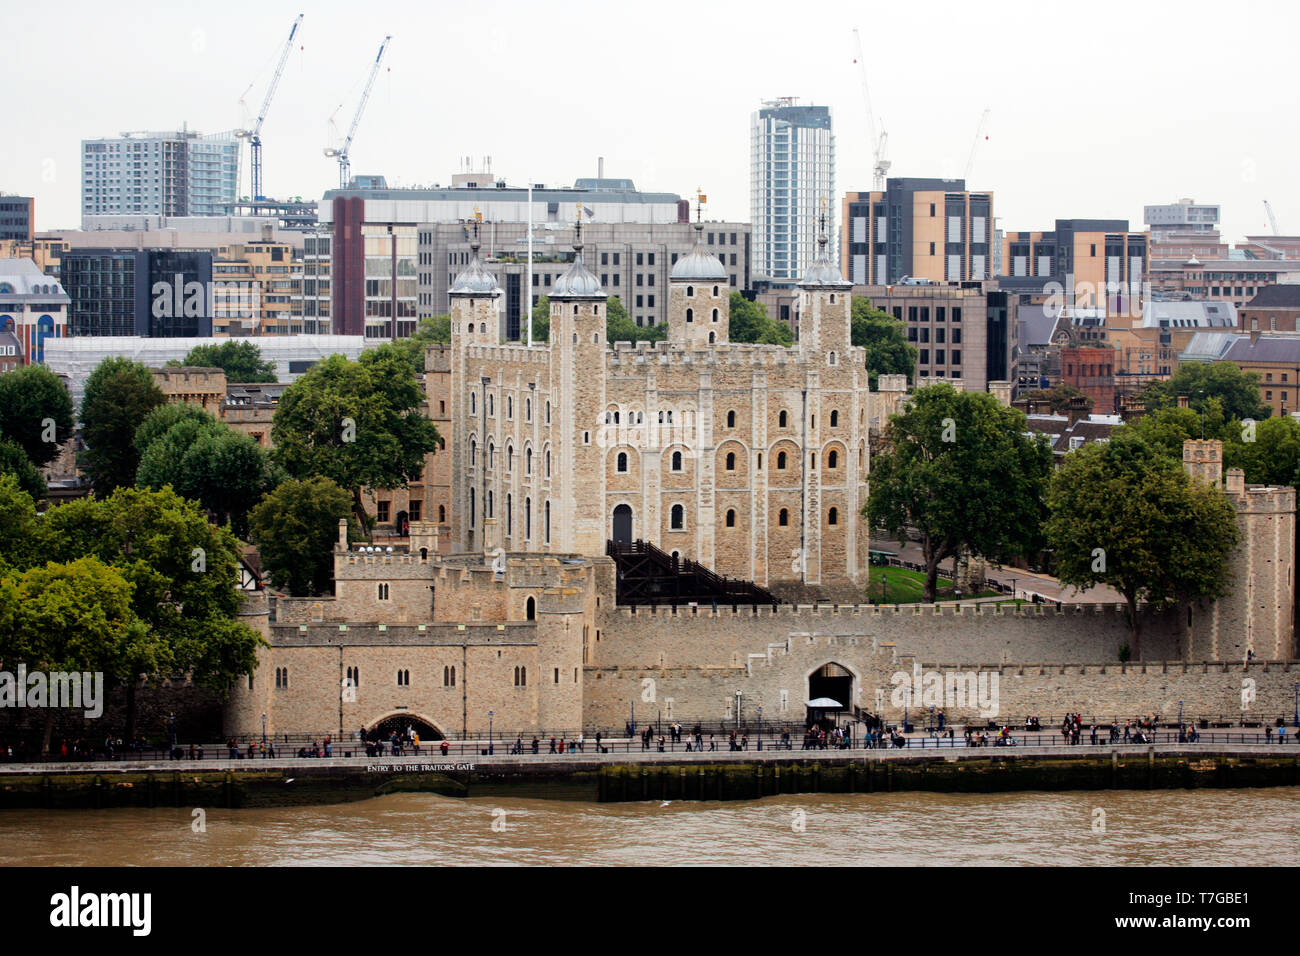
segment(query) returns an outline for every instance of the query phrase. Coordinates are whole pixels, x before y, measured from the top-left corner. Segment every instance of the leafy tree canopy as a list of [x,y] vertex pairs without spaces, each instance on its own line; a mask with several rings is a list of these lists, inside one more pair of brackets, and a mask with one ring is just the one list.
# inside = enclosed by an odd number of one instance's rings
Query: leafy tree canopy
[[146,366],[125,358],[111,357],[103,360],[87,379],[80,415],[87,447],[86,466],[97,494],[106,495],[118,487],[133,485],[140,454],[135,444],[135,433],[148,414],[167,401]]
[[339,520],[349,517],[353,501],[347,491],[328,478],[318,477],[304,481],[288,481],[269,493],[252,512],[250,523],[253,540],[257,543],[263,567],[269,574],[274,586],[297,596],[325,594],[332,590],[333,548],[337,538]]
[[761,303],[747,299],[739,291],[731,291],[729,298],[729,341],[736,343],[751,343],[790,346],[794,343],[794,333],[787,323],[772,320]]
[[207,344],[194,347],[185,357],[181,365],[188,366],[218,368],[224,370],[228,383],[272,383],[277,381],[275,364],[263,358],[260,348],[252,342],[229,339],[219,344]]
[[1180,396],[1187,396],[1190,409],[1200,412],[1212,400],[1218,400],[1225,418],[1262,420],[1270,415],[1271,410],[1261,399],[1258,373],[1242,371],[1240,367],[1230,362],[1223,361],[1211,363],[1183,363],[1169,379],[1151,383],[1144,392],[1147,412],[1178,406]]
[[866,347],[869,388],[877,390],[879,374],[902,374],[907,376],[909,384],[914,381],[918,351],[907,341],[905,324],[889,313],[875,308],[866,298],[855,298],[852,303],[851,322],[851,339],[853,346]]
[[74,406],[69,392],[57,375],[45,366],[40,364],[22,367],[0,375],[0,440],[8,440],[19,446],[36,467],[45,466],[57,456],[59,446],[72,436],[74,424]]
[[1086,399],[1085,413],[1091,413],[1094,404],[1093,400],[1074,386],[1059,382],[1057,385],[1047,389],[1038,389],[1025,392],[1021,397],[1040,402],[1046,402],[1053,413],[1059,415],[1064,414],[1071,409],[1073,400],[1080,399]]
[[44,498],[47,492],[47,487],[43,475],[28,457],[21,447],[9,440],[0,440],[0,475],[9,475],[14,477],[25,492],[36,499]]

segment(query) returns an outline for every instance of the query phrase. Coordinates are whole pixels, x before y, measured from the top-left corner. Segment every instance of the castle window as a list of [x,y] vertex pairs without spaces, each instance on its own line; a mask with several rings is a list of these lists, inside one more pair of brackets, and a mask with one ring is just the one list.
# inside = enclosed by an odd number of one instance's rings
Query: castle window
[[471,392],[470,395],[470,411],[471,415],[476,414],[476,397],[475,393]]
[[456,686],[456,668],[453,666],[444,666],[443,677],[443,685],[446,687],[452,687]]
[[674,451],[671,460],[671,471],[678,472],[682,471],[682,455],[680,451]]
[[513,470],[513,448],[511,445],[507,445],[505,459],[506,469],[507,473],[511,473]]
[[526,603],[526,620],[536,620],[536,602],[534,596],[528,596]]
[[838,524],[838,509],[834,507],[829,509],[828,516],[828,525],[834,526]]
[[787,428],[788,419],[788,415],[786,411],[782,410],[779,414],[778,419],[778,427],[783,428]]
[[757,455],[757,466],[760,470],[762,467],[763,456],[760,451]]
[[616,467],[617,473],[627,473],[628,469],[628,455],[624,452],[620,452],[617,457]]
[[544,517],[545,525],[545,543],[549,545],[551,540],[551,504],[548,499],[545,504],[545,513]]
[[672,530],[682,530],[684,527],[684,510],[683,506],[679,504],[672,505],[671,511],[670,526]]
[[[719,294],[719,288],[716,284],[713,288],[712,295],[716,298]],[[715,310],[715,322],[716,320],[716,314],[717,310]]]
[[549,479],[551,476],[551,454],[549,448],[545,454],[545,477]]
[[468,524],[470,528],[473,528],[475,524],[475,489],[471,487],[469,490],[469,520]]
[[[715,307],[712,311],[712,315],[711,318],[714,323],[718,322],[720,317],[720,311]],[[716,296],[716,289],[715,294]]]
[[519,666],[514,669],[514,685],[517,687],[526,687],[526,666]]
[[489,417],[495,417],[494,396],[492,393],[487,396],[488,406],[488,413]]
[[778,517],[778,525],[784,527],[789,525],[789,513],[787,509],[782,508],[779,512]]
[[531,498],[526,496],[525,503],[525,540],[531,540]]
[[506,416],[508,420],[513,420],[513,397],[507,396]]
[[715,333],[711,331],[709,334],[709,344],[714,344],[716,341],[716,337]]
[[[579,307],[576,303],[573,307],[573,313],[575,316],[578,315],[579,311]],[[575,337],[575,342],[576,340],[576,335]]]
[[288,669],[286,668],[276,668],[275,673],[275,685],[276,689],[288,689],[289,685]]
[[525,399],[525,419],[528,423],[532,421],[531,399]]
[[557,684],[559,683],[559,672],[558,668],[554,668],[554,683]]
[[532,473],[532,448],[525,448],[525,475],[529,477]]
[[693,286],[688,286],[686,292],[686,296],[689,298],[693,298],[694,293]]
[[486,333],[486,324],[484,323],[480,323],[480,327],[479,329],[480,333]]
[[688,308],[686,311],[686,323],[693,323],[693,309]]
[[830,304],[834,304],[836,300],[835,297],[835,293],[831,293],[829,298]]
[[409,669],[399,669],[397,672],[397,686],[410,686],[410,678]]
[[831,367],[837,365],[837,354],[833,351],[828,354],[828,363]]
[[787,466],[787,456],[786,452],[782,451],[778,453],[777,460],[777,470],[785,470]]
[[735,453],[728,453],[726,457],[726,464],[725,466],[727,471],[735,471],[736,458]]
[[427,560],[428,556],[428,551],[427,547],[421,547],[420,552],[421,560]]
[[838,411],[834,410],[830,414],[830,427],[834,428],[838,426]]
[[495,516],[494,511],[494,492],[488,489],[485,494],[484,505],[485,503],[484,514],[484,518],[492,518]]
[[835,469],[838,465],[838,455],[836,450],[828,451],[826,465],[827,469]]
[[546,424],[551,424],[551,404],[548,400],[545,407],[545,418]]
[[736,515],[734,509],[730,509],[726,513],[725,522],[726,527],[730,528],[735,527]]
[[734,430],[736,421],[736,414],[734,410],[727,412],[727,427]]
[[507,492],[506,509],[505,515],[506,519],[506,536],[512,536],[512,494]]
[[387,601],[390,599],[388,583],[377,583],[377,599],[381,601]]
[[379,501],[376,505],[376,518],[379,523],[387,523],[390,519],[390,501]]

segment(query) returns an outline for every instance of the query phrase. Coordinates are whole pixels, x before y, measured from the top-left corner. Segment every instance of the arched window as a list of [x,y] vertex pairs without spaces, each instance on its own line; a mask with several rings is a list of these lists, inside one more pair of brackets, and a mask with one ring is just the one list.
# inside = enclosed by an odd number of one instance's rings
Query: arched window
[[735,453],[730,452],[726,454],[725,465],[727,471],[735,471],[736,458]]
[[830,414],[830,427],[834,428],[838,426],[838,410],[832,410]]
[[828,451],[826,465],[827,469],[836,469],[838,465],[838,453],[834,450]]
[[837,354],[833,351],[828,354],[828,364],[832,366],[837,365]]
[[782,508],[779,512],[778,517],[778,525],[784,527],[789,525],[789,513],[787,509]]
[[834,304],[836,300],[835,294],[831,293],[829,298],[830,304]]
[[[712,311],[711,321],[715,323],[719,321],[720,313],[719,309],[715,308]],[[715,293],[716,296],[716,290]]]
[[730,429],[735,428],[736,418],[736,414],[734,410],[730,410],[727,414],[727,427]]
[[477,441],[471,438],[470,445],[470,460],[471,468],[477,461]]
[[513,399],[511,396],[507,396],[507,403],[506,412],[508,421],[513,419]]
[[528,596],[526,603],[526,620],[536,620],[536,602],[534,596]]
[[545,543],[549,545],[551,540],[551,504],[548,499],[545,504],[544,513],[544,521]]
[[495,415],[494,395],[490,393],[487,397],[488,405],[488,413],[489,417],[494,417]]
[[507,473],[512,473],[513,469],[513,446],[508,444],[506,450],[505,460],[506,470]]
[[439,523],[446,523],[446,510],[445,505],[440,505],[438,513],[439,515]]
[[485,503],[484,518],[495,518],[494,505],[494,492],[490,489],[485,492],[484,505]]
[[444,666],[443,673],[443,685],[446,687],[454,687],[456,684],[456,668],[453,666]]
[[427,560],[428,556],[428,547],[421,547],[420,550],[421,560]]
[[674,504],[671,510],[670,526],[672,530],[682,530],[684,527],[684,507],[680,504]]
[[525,475],[529,477],[532,473],[532,451],[531,447],[525,448]]
[[551,453],[549,449],[545,452],[545,478],[551,478]]
[[777,460],[777,470],[785,470],[787,466],[787,456],[786,452],[782,451],[778,453]]
[[389,601],[389,583],[377,583],[377,599],[381,601]]
[[838,509],[834,507],[830,507],[828,514],[828,525],[834,526],[838,524]]
[[525,419],[528,423],[532,421],[531,399],[525,398]]
[[617,456],[616,470],[620,473],[627,473],[628,469],[628,455],[624,452],[620,452]]
[[686,311],[686,323],[693,323],[693,309],[689,308]]
[[545,408],[545,420],[547,424],[551,424],[551,404],[549,400],[547,400]]
[[680,451],[674,451],[671,460],[671,471],[678,472],[682,471],[682,455]]
[[693,286],[688,286],[686,290],[686,296],[689,298],[693,297],[694,293]]
[[470,394],[470,411],[471,415],[476,414],[476,394],[472,392]]
[[494,441],[489,440],[486,466],[489,471],[495,468],[495,446]]
[[729,528],[735,527],[736,515],[734,509],[728,509],[725,518],[725,525]]
[[531,539],[531,497],[526,497],[525,502],[525,539],[527,540]]
[[778,427],[783,428],[787,427],[788,417],[787,411],[783,410],[779,413],[778,420]]
[[710,330],[709,337],[709,344],[715,344],[716,340],[716,334]]

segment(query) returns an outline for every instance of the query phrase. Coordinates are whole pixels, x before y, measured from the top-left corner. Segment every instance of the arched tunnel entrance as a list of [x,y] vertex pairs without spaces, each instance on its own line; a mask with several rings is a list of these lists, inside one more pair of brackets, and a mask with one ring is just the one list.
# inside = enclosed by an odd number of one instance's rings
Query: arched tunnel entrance
[[438,741],[444,739],[443,733],[430,723],[417,715],[400,713],[385,717],[366,730],[365,739],[369,741],[389,741],[395,732],[404,736],[408,729],[413,729],[422,741]]

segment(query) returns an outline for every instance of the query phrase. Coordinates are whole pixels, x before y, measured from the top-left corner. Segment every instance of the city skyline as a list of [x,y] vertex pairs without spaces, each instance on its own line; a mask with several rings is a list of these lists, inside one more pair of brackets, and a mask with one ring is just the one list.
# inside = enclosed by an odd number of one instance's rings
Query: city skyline
[[[1096,21],[1118,27],[1063,35],[1043,10],[1010,21],[948,5],[925,29],[895,11],[870,12],[834,2],[778,30],[737,20],[734,7],[667,5],[650,18],[585,3],[543,8],[507,3],[440,22],[427,10],[405,7],[360,28],[337,3],[309,8],[263,131],[266,193],[317,199],[337,181],[327,118],[335,112],[336,141],[345,133],[378,44],[388,32],[394,36],[352,151],[353,172],[384,174],[391,185],[447,184],[465,156],[493,156],[493,173],[509,182],[563,185],[592,174],[603,155],[607,175],[634,180],[642,190],[709,194],[706,218],[749,220],[748,119],[762,101],[784,95],[831,109],[835,132],[838,194],[869,188],[871,157],[851,29],[861,28],[877,125],[888,130],[891,175],[963,178],[983,109],[992,110],[967,177],[970,188],[995,192],[1001,229],[1047,229],[1057,217],[1125,218],[1140,227],[1143,206],[1188,197],[1222,206],[1225,240],[1269,233],[1262,199],[1271,200],[1283,233],[1300,232],[1300,203],[1282,191],[1297,175],[1295,133],[1281,120],[1297,103],[1285,79],[1283,33],[1247,29],[1282,6],[1258,2],[1215,29],[1221,48],[1252,50],[1207,74],[1204,57],[1162,55],[1163,50],[1203,50],[1196,8],[1181,8],[1177,22],[1159,12],[1104,5]],[[255,114],[297,6],[237,4],[218,22],[185,10],[165,9],[128,33],[101,10],[75,3],[62,30],[32,33],[11,64],[19,77],[61,62],[68,81],[15,104],[12,125],[25,133],[0,147],[0,189],[35,197],[38,231],[79,225],[80,141],[141,129],[189,128],[212,134],[249,124],[238,103],[245,88],[248,114]],[[1081,81],[1032,90],[1023,65],[1037,54],[1077,66]],[[998,51],[972,70],[961,67],[976,36]],[[1108,91],[1084,80],[1104,74],[1124,78]],[[627,35],[633,26],[640,41],[630,50],[604,38]],[[249,193],[247,149],[241,161],[241,195]],[[5,11],[0,23],[17,32],[17,11]],[[1237,74],[1252,81],[1248,92],[1231,83]],[[1099,177],[1098,159],[1121,175]]]

